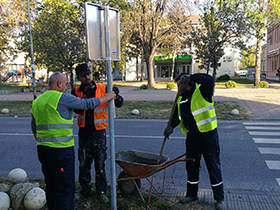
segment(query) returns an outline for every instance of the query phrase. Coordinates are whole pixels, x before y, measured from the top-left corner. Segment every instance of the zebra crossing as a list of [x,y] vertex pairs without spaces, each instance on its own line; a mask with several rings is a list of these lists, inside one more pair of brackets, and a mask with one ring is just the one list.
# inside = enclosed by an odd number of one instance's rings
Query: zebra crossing
[[[257,145],[261,145],[262,146],[258,146],[258,149],[261,154],[267,155],[271,155],[273,156],[270,156],[275,158],[275,160],[272,158],[268,160],[265,160],[266,164],[270,170],[279,170],[280,172],[280,160],[279,162],[280,156],[280,122],[268,122],[264,121],[266,122],[243,122],[243,124],[248,131],[248,132],[252,137],[254,141]],[[275,179],[280,186],[280,177]]]

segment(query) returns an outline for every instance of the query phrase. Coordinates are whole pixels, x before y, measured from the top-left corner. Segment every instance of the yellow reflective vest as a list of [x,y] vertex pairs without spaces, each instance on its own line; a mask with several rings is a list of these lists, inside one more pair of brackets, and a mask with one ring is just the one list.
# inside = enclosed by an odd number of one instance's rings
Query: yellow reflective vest
[[[199,87],[196,87],[196,88],[191,98],[191,107],[190,105],[191,112],[193,116],[199,131],[203,133],[206,132],[214,130],[217,126],[217,120],[214,106],[214,102],[211,103],[205,100],[201,94]],[[186,127],[184,126],[182,116],[181,118],[180,104],[188,101],[181,101],[182,97],[180,95],[177,100],[178,112],[178,116],[180,121],[180,125],[179,126],[181,130],[182,133],[187,134],[188,131]]]
[[67,120],[62,118],[57,110],[58,103],[63,93],[53,90],[48,90],[43,94],[33,101],[32,106],[31,113],[32,113],[36,123],[37,145],[41,145],[46,146],[57,148],[65,148],[69,147],[74,146],[73,127],[73,116],[71,120]]

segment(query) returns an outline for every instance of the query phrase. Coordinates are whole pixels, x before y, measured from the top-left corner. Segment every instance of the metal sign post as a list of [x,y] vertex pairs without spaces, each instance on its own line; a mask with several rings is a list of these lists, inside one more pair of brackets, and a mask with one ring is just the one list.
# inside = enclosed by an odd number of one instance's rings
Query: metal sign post
[[[109,8],[109,6],[104,6],[87,2],[85,3],[86,25],[86,35],[88,56],[90,60],[105,60],[106,64],[107,82],[107,91],[110,92],[112,91],[112,82],[111,61],[113,60],[117,61],[120,60],[120,50],[119,19],[119,15],[118,10],[113,8]],[[109,137],[110,160],[111,176],[111,209],[116,210],[117,208],[116,183],[115,149],[114,128],[114,101],[109,101],[108,104]]]
[[[113,101],[109,101],[108,103],[109,107],[108,106],[109,110],[108,116],[109,120],[109,132],[110,152],[111,173],[111,194],[112,200],[111,205],[111,209],[115,210],[117,209],[116,188],[116,181],[115,160],[115,151],[114,130],[114,114]],[[105,42],[106,52],[106,63],[107,83],[107,89],[108,91],[112,91],[112,81],[111,64],[110,43],[109,19],[109,6],[105,6],[104,15]]]

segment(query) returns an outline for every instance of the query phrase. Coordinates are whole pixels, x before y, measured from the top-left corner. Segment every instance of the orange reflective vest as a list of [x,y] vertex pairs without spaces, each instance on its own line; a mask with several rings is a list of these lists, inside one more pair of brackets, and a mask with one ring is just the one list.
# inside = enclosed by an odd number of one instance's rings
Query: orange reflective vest
[[[95,108],[93,113],[94,121],[94,125],[96,130],[102,130],[107,128],[108,124],[108,104],[107,102]],[[95,98],[99,98],[105,96],[106,92],[106,87],[105,85],[97,84],[96,82],[96,85]],[[77,118],[78,126],[81,127],[85,127],[85,120],[86,110],[84,110],[83,114],[78,114],[78,120]],[[84,94],[82,94],[84,93],[79,91],[80,85],[76,87],[75,90],[77,97],[82,98],[83,98]]]

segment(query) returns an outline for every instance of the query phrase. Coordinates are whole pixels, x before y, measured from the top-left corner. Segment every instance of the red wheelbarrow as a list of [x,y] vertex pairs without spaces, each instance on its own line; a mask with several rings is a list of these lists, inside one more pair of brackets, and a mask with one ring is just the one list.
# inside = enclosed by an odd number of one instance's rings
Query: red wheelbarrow
[[[153,185],[153,175],[158,172],[163,170],[172,165],[178,162],[186,161],[186,159],[181,159],[187,154],[183,154],[170,161],[169,160],[170,158],[166,156],[161,156],[156,154],[145,152],[139,151],[129,150],[127,151],[123,151],[116,153],[116,163],[123,169],[118,176],[117,180],[116,180],[119,188],[122,193],[130,194],[138,192],[144,202],[144,199],[140,191],[141,185],[140,178],[147,178],[152,176],[150,183],[150,187],[148,203],[150,201]],[[162,188],[162,193],[164,189],[165,174],[165,170],[164,173]],[[195,161],[192,158],[191,161]]]

